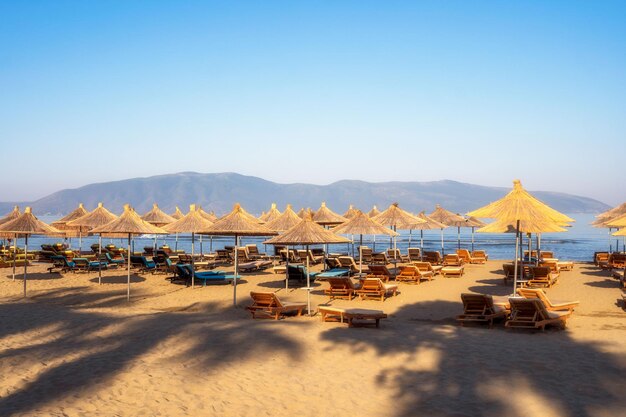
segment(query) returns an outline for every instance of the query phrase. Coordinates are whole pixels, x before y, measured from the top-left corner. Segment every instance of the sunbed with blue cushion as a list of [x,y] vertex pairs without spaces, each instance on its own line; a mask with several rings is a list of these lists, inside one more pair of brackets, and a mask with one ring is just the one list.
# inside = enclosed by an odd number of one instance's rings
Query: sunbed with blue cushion
[[[228,274],[224,271],[218,271],[208,271],[194,272],[193,277],[197,280],[203,281],[203,286],[206,286],[207,282],[212,283],[221,283],[226,284],[232,282],[235,276],[232,274]],[[179,278],[183,279],[189,286],[192,278],[192,270],[191,265],[187,264],[177,264],[176,268]]]
[[334,268],[317,274],[316,276],[316,280],[325,280],[328,278],[333,278],[338,277],[349,276],[350,272],[350,269],[346,268]]

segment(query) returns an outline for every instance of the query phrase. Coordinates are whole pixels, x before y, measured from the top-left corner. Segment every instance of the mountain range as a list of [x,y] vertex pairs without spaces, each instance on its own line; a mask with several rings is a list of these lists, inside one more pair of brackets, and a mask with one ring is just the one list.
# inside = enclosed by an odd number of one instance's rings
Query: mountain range
[[[302,207],[318,208],[323,200],[333,210],[339,213],[345,212],[350,204],[367,212],[375,205],[382,210],[395,201],[406,210],[413,212],[425,210],[428,214],[439,204],[450,211],[462,213],[478,208],[505,195],[511,188],[489,187],[447,180],[428,182],[388,182],[374,183],[355,180],[344,180],[326,185],[316,185],[299,183],[281,184],[250,176],[246,176],[235,173],[205,173],[183,172],[179,173],[91,184],[78,188],[61,190],[33,202],[0,202],[0,215],[10,211],[15,204],[32,206],[34,214],[62,215],[71,212],[81,201],[88,210],[95,208],[100,201],[113,212],[120,213],[124,204],[129,203],[140,213],[147,212],[155,201],[166,213],[172,213],[178,205],[184,213],[191,203],[199,204],[207,211],[212,210],[219,215],[230,211],[234,203],[238,202],[248,211],[257,215],[267,210],[274,201],[281,210],[290,202],[296,211]],[[530,191],[534,196],[563,213],[591,213],[605,211],[610,207],[599,201],[586,197],[547,191]]]

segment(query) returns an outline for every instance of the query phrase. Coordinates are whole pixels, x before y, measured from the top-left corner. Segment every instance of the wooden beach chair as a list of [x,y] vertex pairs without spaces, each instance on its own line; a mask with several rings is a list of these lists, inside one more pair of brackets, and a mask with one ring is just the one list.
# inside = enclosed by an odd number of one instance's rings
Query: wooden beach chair
[[350,277],[330,277],[325,280],[329,284],[329,288],[325,289],[324,293],[330,297],[330,299],[338,298],[351,300],[355,294],[355,291],[359,289],[361,285],[355,285]]
[[396,269],[390,270],[384,265],[369,265],[369,271],[367,275],[368,278],[379,278],[385,282],[387,282],[395,277]]
[[461,278],[464,274],[464,265],[456,266],[448,265],[450,266],[445,266],[440,270],[441,276],[445,278],[450,277],[456,277]]
[[463,262],[473,264],[484,263],[483,259],[478,258],[474,258],[467,249],[458,249],[457,248],[456,253]]
[[474,250],[472,253],[472,257],[478,260],[481,260],[480,264],[481,263],[486,263],[486,262],[488,259],[488,254],[483,250]]
[[567,319],[572,315],[571,311],[548,311],[540,299],[533,299],[517,298],[511,297],[509,301],[511,309],[510,318],[504,325],[509,328],[527,328],[534,329],[539,328],[543,331],[547,325],[555,324],[560,325],[565,328]]
[[400,267],[400,273],[394,278],[399,282],[405,282],[409,283],[420,284],[422,279],[426,279],[431,280],[433,274],[431,270],[423,273],[414,265],[405,265]]
[[429,262],[424,262],[418,261],[420,262],[412,262],[413,265],[417,267],[420,271],[420,272],[425,273],[431,272],[433,277],[436,275],[440,274],[442,267],[441,265],[433,265]]
[[246,309],[250,311],[253,318],[272,318],[277,321],[280,317],[295,313],[298,317],[302,315],[302,311],[306,308],[307,304],[305,303],[293,303],[283,302],[272,292],[257,292],[251,291],[250,295],[253,301],[252,305],[246,307]]
[[517,288],[517,294],[525,298],[530,299],[539,299],[544,305],[548,311],[573,311],[575,307],[579,306],[579,301],[551,301],[542,289],[524,288]]
[[499,318],[506,318],[508,313],[506,308],[494,304],[492,295],[469,293],[461,293],[461,299],[463,303],[464,312],[456,318],[462,326],[468,322],[484,322],[488,323],[490,328],[493,327],[493,320]]
[[419,248],[409,248],[407,249],[408,257],[408,261],[411,262],[417,262],[421,261],[421,249]]
[[396,295],[398,287],[396,284],[388,284],[384,283],[381,279],[377,278],[364,278],[361,284],[361,288],[357,289],[356,293],[363,299],[371,298],[378,299],[383,302],[387,296],[391,296]]
[[387,249],[386,251],[386,255],[388,259],[392,259],[397,260],[403,262],[409,262],[409,258],[407,255],[403,255],[400,250],[396,248],[395,250],[393,249]]
[[531,279],[528,279],[527,286],[532,287],[546,287],[550,288],[558,282],[558,274],[553,272],[550,267],[546,266],[541,266],[537,267],[531,267],[530,269]]
[[372,249],[366,246],[361,246],[359,251],[362,261],[362,263],[367,264],[371,263],[372,259],[373,252]]
[[463,266],[464,262],[462,258],[457,254],[448,254],[444,256],[443,265],[444,267],[449,266]]
[[433,266],[442,264],[443,260],[440,253],[437,251],[424,251],[423,257],[423,261],[428,262],[430,262]]

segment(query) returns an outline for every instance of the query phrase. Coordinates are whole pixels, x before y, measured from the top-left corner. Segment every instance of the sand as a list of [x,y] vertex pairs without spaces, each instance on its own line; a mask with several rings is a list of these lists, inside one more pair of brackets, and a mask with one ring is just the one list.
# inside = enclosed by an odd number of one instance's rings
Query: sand
[[[348,416],[622,416],[626,409],[626,312],[622,309],[619,285],[607,273],[587,264],[577,264],[574,271],[562,273],[558,286],[547,290],[549,298],[581,301],[566,330],[548,329],[544,332],[505,330],[501,324],[492,329],[480,325],[460,327],[453,318],[461,312],[460,293],[467,291],[504,295],[510,292],[501,279],[500,262],[492,260],[485,265],[469,265],[463,278],[438,278],[420,285],[400,284],[400,294],[385,301],[335,300],[330,305],[384,310],[390,316],[377,328],[350,328],[340,323],[321,323],[319,316],[286,318],[282,320],[252,320],[244,307],[250,303],[250,290],[275,291],[285,301],[307,301],[304,289],[283,290],[281,277],[270,272],[247,276],[238,287],[238,307],[232,307],[232,286],[187,287],[170,283],[161,275],[133,275],[131,302],[126,301],[125,270],[106,272],[103,286],[97,284],[97,273],[47,274],[44,264],[30,267],[27,299],[21,299],[21,276],[12,282],[9,269],[0,269],[0,416]],[[312,294],[314,306],[328,303],[321,282]]]

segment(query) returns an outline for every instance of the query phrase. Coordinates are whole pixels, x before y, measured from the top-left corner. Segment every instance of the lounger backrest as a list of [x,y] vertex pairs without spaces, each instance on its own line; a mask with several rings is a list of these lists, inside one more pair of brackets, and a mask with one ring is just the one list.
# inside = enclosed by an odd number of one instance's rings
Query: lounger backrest
[[432,265],[428,262],[416,261],[418,262],[413,262],[413,264],[418,270],[423,271],[431,271],[433,270]]
[[254,302],[254,306],[270,308],[276,307],[279,308],[283,306],[277,296],[273,293],[267,292],[250,292],[250,295]]
[[377,276],[383,276],[387,277],[391,275],[389,270],[388,269],[385,265],[370,265],[369,267],[370,275]]
[[400,275],[403,276],[419,276],[421,275],[418,268],[416,266],[412,265],[404,265],[406,266],[401,266]]
[[255,255],[259,255],[260,253],[256,244],[247,244],[246,247],[248,251],[248,254]]
[[516,320],[520,320],[537,321],[549,318],[549,315],[541,300],[535,298],[529,299],[518,299],[510,298],[509,300],[511,308],[511,316]]
[[493,301],[492,297],[484,294],[462,293],[461,298],[464,306],[464,310],[466,314],[474,313],[483,314],[489,314],[493,312]]
[[408,248],[408,255],[410,260],[419,259],[421,255],[421,249],[419,248]]
[[327,282],[329,283],[331,289],[336,290],[350,289],[354,289],[354,286],[350,278],[346,277],[330,277],[332,278],[327,278]]
[[540,266],[538,267],[533,267],[531,268],[531,272],[533,276],[536,280],[538,277],[539,279],[544,278],[550,278],[551,268],[547,266]]
[[554,258],[554,252],[550,251],[541,251],[541,257],[544,258]]
[[382,281],[378,278],[367,278],[362,281],[361,289],[365,291],[379,291],[384,288],[383,285]]
[[459,257],[467,261],[471,260],[471,256],[468,250],[466,249],[457,249],[456,252],[458,257]]

